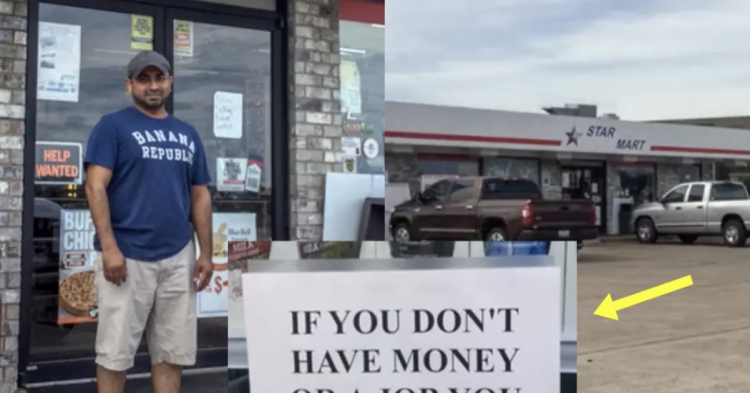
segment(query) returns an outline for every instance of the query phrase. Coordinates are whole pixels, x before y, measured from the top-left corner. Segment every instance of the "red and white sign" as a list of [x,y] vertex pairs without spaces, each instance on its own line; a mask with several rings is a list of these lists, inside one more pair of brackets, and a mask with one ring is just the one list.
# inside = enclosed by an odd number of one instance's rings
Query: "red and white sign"
[[493,149],[503,149],[533,151],[550,151],[560,153],[585,153],[648,156],[661,156],[750,160],[750,132],[744,130],[714,127],[653,123],[626,122],[614,120],[511,112],[389,102],[386,105],[386,143],[392,145],[465,147],[488,150]]

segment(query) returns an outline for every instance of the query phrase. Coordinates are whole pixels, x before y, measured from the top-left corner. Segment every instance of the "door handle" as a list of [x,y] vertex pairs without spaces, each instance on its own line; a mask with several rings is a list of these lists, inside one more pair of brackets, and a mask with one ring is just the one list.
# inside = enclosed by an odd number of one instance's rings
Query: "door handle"
[[442,210],[443,206],[442,208],[442,205],[436,205],[435,208],[437,210]]
[[675,207],[675,210],[682,210],[682,207]]
[[467,205],[464,207],[468,210],[469,210],[473,209],[473,205]]
[[703,206],[697,206],[697,209],[703,209]]

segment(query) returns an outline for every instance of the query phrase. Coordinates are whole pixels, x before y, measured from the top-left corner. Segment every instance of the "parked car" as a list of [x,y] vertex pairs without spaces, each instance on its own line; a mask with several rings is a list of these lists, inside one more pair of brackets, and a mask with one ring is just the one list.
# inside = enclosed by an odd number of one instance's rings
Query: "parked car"
[[750,195],[747,189],[742,183],[729,181],[683,183],[669,190],[656,202],[641,205],[634,210],[631,222],[633,232],[641,243],[655,243],[660,236],[675,235],[684,243],[692,245],[700,236],[722,236],[725,244],[732,247],[741,247],[745,245],[750,224]]
[[441,180],[431,185],[421,193],[415,193],[410,200],[394,207],[390,217],[389,230],[394,240],[401,242],[420,240],[458,240],[513,241],[533,240],[544,241],[581,241],[597,238],[599,231],[596,221],[596,211],[594,203],[588,200],[544,200],[537,185],[530,180],[489,177],[469,177]]

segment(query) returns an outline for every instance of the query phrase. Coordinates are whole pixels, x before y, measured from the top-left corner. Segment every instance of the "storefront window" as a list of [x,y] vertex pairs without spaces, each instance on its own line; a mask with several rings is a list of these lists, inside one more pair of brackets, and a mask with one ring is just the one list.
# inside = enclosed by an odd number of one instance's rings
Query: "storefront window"
[[385,29],[383,25],[350,21],[340,21],[340,46],[341,62],[339,71],[341,87],[340,96],[343,118],[343,130],[342,147],[345,154],[357,155],[357,173],[380,174],[385,173],[384,154],[384,128],[385,124],[384,107],[384,86],[385,82],[384,63]]
[[467,176],[479,176],[479,163],[476,161],[458,160],[429,158],[419,158],[417,162],[418,176],[431,175],[444,175]]
[[720,162],[716,163],[716,180],[735,181],[742,182],[746,187],[750,188],[750,163],[743,161],[736,161],[732,162]]
[[677,168],[677,172],[681,183],[684,182],[693,182],[701,180],[701,166],[698,164],[693,164],[689,165],[682,165]]
[[515,158],[485,158],[483,161],[483,176],[491,176],[517,178],[530,180],[539,185],[541,184],[540,170],[539,161],[535,159]]
[[651,164],[640,165],[638,164],[620,164],[613,167],[616,176],[615,179],[615,197],[632,197],[634,201],[635,206],[648,202],[654,201],[656,197],[656,182],[656,173],[655,166]]

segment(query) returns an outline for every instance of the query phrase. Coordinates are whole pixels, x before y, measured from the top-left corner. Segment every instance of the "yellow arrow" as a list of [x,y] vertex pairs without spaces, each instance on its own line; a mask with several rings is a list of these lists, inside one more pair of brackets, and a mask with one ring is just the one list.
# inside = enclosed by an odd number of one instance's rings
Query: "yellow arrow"
[[685,288],[693,285],[692,277],[689,275],[678,279],[643,291],[623,298],[615,301],[612,300],[611,294],[608,294],[603,301],[595,311],[594,315],[615,320],[619,320],[617,312],[636,305],[662,296]]

